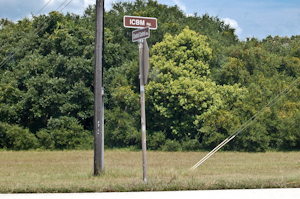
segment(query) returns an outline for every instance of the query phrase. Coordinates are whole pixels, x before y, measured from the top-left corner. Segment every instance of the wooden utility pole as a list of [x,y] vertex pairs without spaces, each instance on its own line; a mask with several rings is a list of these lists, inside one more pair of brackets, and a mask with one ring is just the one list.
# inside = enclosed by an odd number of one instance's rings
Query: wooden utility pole
[[104,102],[103,97],[104,93],[103,82],[103,49],[104,41],[103,43],[104,37],[104,0],[96,0],[96,17],[95,40],[95,59],[94,82],[94,175],[98,175],[104,173]]

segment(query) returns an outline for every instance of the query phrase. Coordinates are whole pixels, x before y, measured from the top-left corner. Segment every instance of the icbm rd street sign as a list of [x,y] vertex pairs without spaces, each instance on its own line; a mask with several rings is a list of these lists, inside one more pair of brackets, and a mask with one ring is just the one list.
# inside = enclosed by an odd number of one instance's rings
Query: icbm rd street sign
[[157,28],[157,20],[156,18],[146,17],[128,16],[124,16],[123,23],[124,23],[124,27],[131,28],[142,28],[149,27],[151,29],[156,30]]

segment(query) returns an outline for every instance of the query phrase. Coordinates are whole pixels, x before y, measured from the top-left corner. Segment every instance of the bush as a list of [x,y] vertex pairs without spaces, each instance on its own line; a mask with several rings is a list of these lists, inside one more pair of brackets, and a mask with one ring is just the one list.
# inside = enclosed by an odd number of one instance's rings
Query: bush
[[255,122],[237,136],[233,141],[234,145],[235,143],[235,147],[234,149],[239,151],[254,152],[264,152],[268,150],[269,148],[270,136],[268,136],[265,125],[258,122]]
[[157,150],[161,149],[163,145],[164,145],[166,141],[166,137],[164,133],[161,131],[157,132],[154,132],[153,135],[147,135],[147,146],[148,148],[153,150]]
[[106,123],[105,128],[105,145],[111,148],[118,147],[127,147],[131,145],[137,145],[141,147],[141,133],[136,126],[140,126],[139,120],[138,120],[130,114],[128,112],[124,111],[119,108],[116,108],[112,110],[108,110],[106,113],[105,122]]
[[52,118],[52,117],[48,120],[47,127],[48,130],[60,129],[62,128],[71,129],[76,131],[80,131],[84,128],[79,124],[79,122],[76,118],[72,117],[63,116],[56,118]]
[[36,135],[40,144],[41,149],[53,149],[55,148],[55,144],[53,139],[50,133],[45,129],[41,129],[43,130],[38,131]]
[[39,147],[38,141],[34,134],[29,131],[29,129],[25,129],[16,125],[9,125],[4,123],[0,123],[0,144],[1,148],[3,148],[15,150],[22,150],[35,149]]
[[7,143],[6,138],[6,132],[9,126],[7,123],[4,123],[0,122],[0,148],[6,148],[7,144],[6,141]]
[[93,149],[93,137],[89,131],[84,130],[83,126],[79,124],[79,122],[76,118],[63,116],[58,118],[50,118],[48,122],[47,129],[43,129],[37,132],[37,136],[42,149],[61,149],[59,150],[68,149]]
[[167,139],[163,147],[162,148],[163,151],[181,151],[182,149],[180,143],[178,141],[174,140]]
[[295,113],[294,117],[289,117],[285,118],[279,126],[279,141],[278,145],[280,149],[289,150],[299,150],[300,148],[300,122],[299,124],[300,116],[300,112],[296,112],[298,113]]
[[206,126],[202,128],[201,127],[200,132],[203,133],[202,143],[201,144],[203,145],[204,149],[211,150],[214,148],[219,144],[227,137],[223,131],[223,130],[218,129],[210,127],[211,126]]
[[93,138],[89,133],[88,131],[84,131],[83,129],[80,131],[76,131],[68,129],[62,128],[58,129],[55,129],[51,131],[51,136],[53,137],[55,149],[91,149],[93,146]]
[[140,132],[136,130],[133,130],[129,133],[128,133],[125,139],[125,144],[126,142],[127,146],[134,146],[138,149],[142,149],[142,136],[141,132]]
[[182,150],[187,151],[196,151],[201,149],[202,147],[202,146],[199,141],[198,139],[187,139],[187,140],[182,142]]

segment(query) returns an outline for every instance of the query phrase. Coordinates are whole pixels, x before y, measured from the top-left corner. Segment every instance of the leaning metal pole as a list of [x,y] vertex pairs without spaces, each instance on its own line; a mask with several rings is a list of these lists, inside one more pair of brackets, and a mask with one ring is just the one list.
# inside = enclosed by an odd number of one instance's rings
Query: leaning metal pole
[[103,41],[104,33],[103,35],[104,27],[104,22],[103,18],[104,14],[104,0],[96,0],[96,19],[95,42],[95,59],[94,82],[94,175],[98,175],[104,173],[104,102],[103,97],[104,93],[103,82]]

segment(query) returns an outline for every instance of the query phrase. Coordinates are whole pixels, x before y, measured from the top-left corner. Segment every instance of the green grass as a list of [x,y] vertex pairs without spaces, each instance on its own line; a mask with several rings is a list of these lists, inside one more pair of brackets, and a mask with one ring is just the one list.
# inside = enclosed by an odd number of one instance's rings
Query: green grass
[[64,192],[96,192],[129,191],[150,191],[173,190],[229,189],[260,188],[273,188],[300,187],[300,152],[278,152],[256,153],[218,152],[195,170],[189,171],[191,167],[207,154],[207,152],[159,152],[147,151],[147,159],[148,183],[144,184],[142,178],[143,174],[142,165],[142,155],[141,151],[135,151],[109,150],[105,152],[105,174],[97,177],[93,177],[93,151],[0,151],[0,193],[21,193]]

